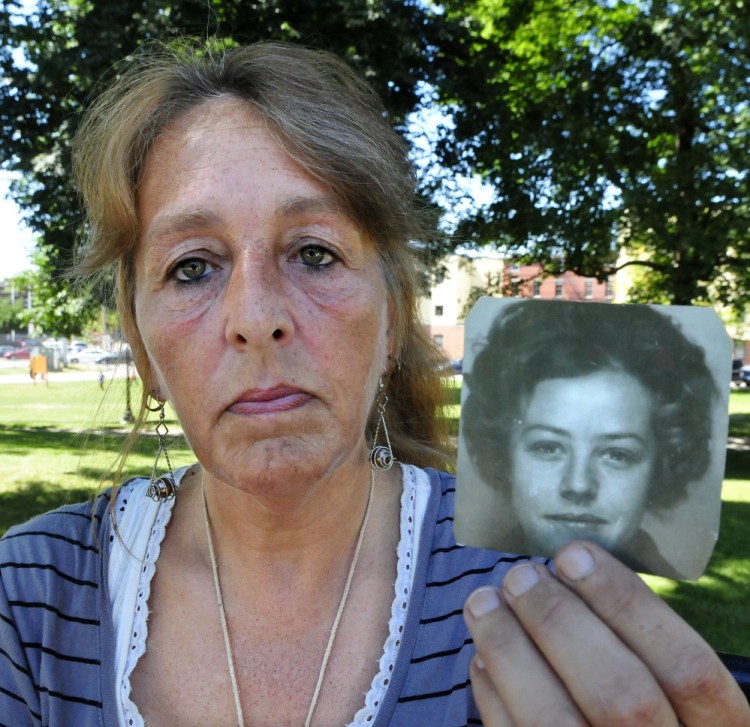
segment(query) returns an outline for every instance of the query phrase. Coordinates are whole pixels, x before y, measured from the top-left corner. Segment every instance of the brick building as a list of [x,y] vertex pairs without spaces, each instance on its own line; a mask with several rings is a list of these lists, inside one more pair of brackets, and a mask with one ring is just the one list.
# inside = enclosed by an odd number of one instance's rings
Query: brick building
[[579,276],[569,271],[555,277],[543,277],[541,265],[518,265],[509,263],[505,265],[503,294],[511,297],[567,300],[573,301],[612,302],[615,297],[615,282],[611,280],[602,283],[593,278]]
[[517,265],[498,256],[489,257],[451,255],[444,262],[444,273],[433,287],[429,295],[421,300],[421,317],[431,336],[443,349],[450,360],[463,358],[464,319],[474,300],[486,291],[496,296],[602,302],[611,302],[615,299],[616,287],[614,281],[603,283],[568,272],[558,277],[543,277],[540,265]]

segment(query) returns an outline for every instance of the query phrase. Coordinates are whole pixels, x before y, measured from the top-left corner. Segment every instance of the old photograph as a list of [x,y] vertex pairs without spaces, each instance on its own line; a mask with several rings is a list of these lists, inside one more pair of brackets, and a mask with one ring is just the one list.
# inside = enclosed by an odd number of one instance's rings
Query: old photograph
[[731,343],[716,313],[705,307],[627,305],[482,298],[467,318],[458,461],[456,531],[461,543],[512,552],[551,556],[565,543],[578,537],[596,541],[636,570],[676,578],[696,579],[703,572],[718,536],[721,485],[726,448],[728,391],[731,374]]

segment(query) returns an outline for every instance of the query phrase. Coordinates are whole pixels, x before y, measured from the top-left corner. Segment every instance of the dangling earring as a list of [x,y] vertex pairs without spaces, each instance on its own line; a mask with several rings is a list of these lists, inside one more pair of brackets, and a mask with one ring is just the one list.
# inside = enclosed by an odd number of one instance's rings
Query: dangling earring
[[[378,420],[371,450],[369,454],[369,460],[370,464],[373,469],[382,471],[390,469],[393,464],[394,459],[388,432],[384,414],[388,399],[387,395],[384,394],[384,387],[381,379],[379,383],[379,391],[377,400],[378,416]],[[385,440],[385,445],[378,445],[378,440],[381,427],[382,427]]]
[[[169,431],[165,421],[164,402],[159,401],[156,407],[145,407],[150,411],[159,413],[159,422],[155,428],[158,439],[158,448],[149,484],[146,493],[148,497],[157,502],[165,502],[174,498],[177,487],[168,452],[166,436]],[[157,477],[159,458],[163,452],[168,467],[169,473]]]

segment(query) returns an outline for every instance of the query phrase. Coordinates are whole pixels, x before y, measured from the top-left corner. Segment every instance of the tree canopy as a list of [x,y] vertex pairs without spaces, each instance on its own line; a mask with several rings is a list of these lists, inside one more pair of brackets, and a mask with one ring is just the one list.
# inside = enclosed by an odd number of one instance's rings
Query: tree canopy
[[442,100],[454,106],[455,130],[439,146],[445,166],[477,172],[494,188],[494,199],[483,211],[464,219],[459,231],[474,242],[493,241],[557,272],[567,269],[602,279],[625,264],[643,268],[634,292],[635,299],[679,303],[702,301],[744,305],[750,294],[750,223],[748,160],[750,156],[750,7],[745,0],[536,0],[448,0],[444,4],[448,17],[462,19],[470,30],[443,61],[443,75],[436,85]]
[[494,190],[492,201],[482,209],[461,208],[455,235],[434,248],[443,252],[459,245],[493,246],[541,263],[552,274],[566,269],[603,279],[624,265],[639,269],[635,299],[681,303],[704,301],[744,306],[750,296],[750,175],[750,98],[750,8],[747,0],[449,0],[434,5],[420,0],[93,0],[41,0],[25,20],[15,2],[0,0],[0,166],[22,174],[12,191],[36,234],[52,306],[69,313],[44,317],[47,332],[74,333],[77,320],[98,309],[101,294],[88,290],[76,304],[61,306],[62,299],[74,295],[61,275],[71,261],[81,223],[79,201],[71,183],[69,149],[83,106],[117,70],[117,63],[147,38],[214,37],[240,42],[268,39],[296,40],[335,52],[365,74],[384,99],[396,126],[404,132],[409,113],[429,103],[443,107],[446,122],[434,130],[440,179],[424,174],[424,190],[438,203],[451,208],[454,198],[440,192],[457,175],[477,175]]
[[[23,175],[12,186],[12,195],[24,212],[27,224],[37,234],[50,309],[38,319],[48,333],[69,334],[86,324],[86,316],[96,311],[101,300],[91,291],[74,293],[63,274],[71,265],[83,214],[71,178],[70,144],[82,111],[97,89],[117,72],[118,63],[150,37],[166,41],[179,37],[220,38],[235,42],[253,42],[261,39],[296,40],[332,51],[361,70],[384,99],[396,125],[401,125],[418,101],[418,83],[426,79],[429,62],[426,11],[422,3],[397,0],[260,0],[250,3],[238,0],[40,0],[29,16],[22,15],[18,3],[0,0],[0,72],[5,80],[0,86],[0,166]],[[77,295],[82,299],[64,307],[62,300]],[[66,314],[75,309],[77,317]]]

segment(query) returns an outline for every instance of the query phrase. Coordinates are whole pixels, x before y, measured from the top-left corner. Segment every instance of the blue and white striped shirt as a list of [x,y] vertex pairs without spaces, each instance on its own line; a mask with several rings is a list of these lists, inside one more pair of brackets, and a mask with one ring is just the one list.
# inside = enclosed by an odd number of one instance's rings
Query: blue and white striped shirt
[[[114,634],[107,590],[107,556],[113,535],[107,491],[92,503],[64,507],[9,530],[0,542],[0,727],[116,727],[114,679]],[[422,529],[415,575],[402,643],[374,727],[459,727],[482,724],[471,693],[467,667],[475,650],[462,616],[464,601],[475,588],[490,583],[499,585],[506,571],[522,557],[458,546],[453,533],[454,477],[428,469],[432,489]]]

